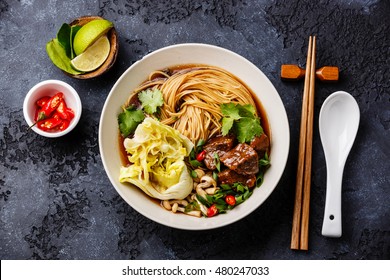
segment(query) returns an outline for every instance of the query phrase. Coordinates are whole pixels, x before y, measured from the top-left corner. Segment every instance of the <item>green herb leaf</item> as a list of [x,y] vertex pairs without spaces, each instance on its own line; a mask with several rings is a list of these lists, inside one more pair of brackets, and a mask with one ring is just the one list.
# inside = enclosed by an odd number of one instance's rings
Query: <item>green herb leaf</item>
[[196,210],[200,210],[200,207],[197,201],[192,201],[192,202],[188,204],[185,208],[185,212],[188,212]]
[[68,58],[72,59],[72,46],[73,44],[71,38],[71,27],[69,24],[65,23],[61,26],[61,27],[57,33],[57,37],[58,41],[60,44],[64,49]]
[[221,184],[220,187],[221,189],[226,190],[231,190],[232,189],[230,185],[226,184]]
[[222,125],[221,132],[223,136],[226,136],[229,132],[233,126],[234,122],[234,119],[229,117],[224,117],[222,120]]
[[227,208],[228,210],[228,206],[226,203],[225,205],[219,204],[215,204],[216,208],[220,211],[217,212],[220,214],[226,213]]
[[239,111],[239,107],[236,104],[232,103],[225,103],[220,105],[221,110],[222,114],[226,117],[232,118],[233,120],[237,120],[241,118]]
[[218,172],[214,171],[213,170],[212,176],[213,178],[217,183],[218,179]]
[[238,104],[235,106],[237,106],[239,113],[240,117],[243,117],[256,118],[256,108],[249,104],[243,105]]
[[239,193],[244,193],[246,191],[247,187],[240,183],[236,183],[232,186],[237,189],[235,190]]
[[192,169],[190,174],[192,178],[197,178],[197,173],[193,170]]
[[221,165],[219,155],[216,153],[214,153],[213,157],[215,162],[216,168],[220,173],[221,170]]
[[72,26],[68,25],[70,24],[64,23],[61,27],[57,33],[57,39],[60,44],[64,49],[66,54],[69,59],[73,59],[75,56],[73,49],[73,41],[74,37],[77,32],[81,27],[81,26],[76,25]]
[[140,122],[141,123],[144,119],[145,117],[143,112],[141,110],[137,110],[135,107],[131,106],[124,110],[124,112],[118,115],[118,122],[120,131],[123,137],[127,137],[130,134],[134,132]]
[[158,89],[152,89],[154,90],[146,89],[148,90],[141,91],[138,95],[138,97],[145,112],[149,114],[153,114],[157,112],[157,108],[163,105],[164,101],[163,99],[162,92]]
[[263,158],[259,160],[259,165],[261,166],[268,167],[270,165],[270,161],[268,157],[268,155],[266,152]]
[[256,176],[256,186],[259,187],[261,186],[264,180],[264,174],[266,170],[270,165],[270,161],[266,152],[263,158],[259,160],[259,171]]
[[262,132],[263,134],[263,130],[260,124],[260,120],[257,118],[242,117],[238,122],[237,121],[235,125],[237,136],[237,138],[240,143],[250,142],[253,138],[255,136],[259,136]]
[[82,73],[84,72],[77,71],[71,66],[70,59],[67,55],[65,50],[59,42],[57,38],[54,38],[46,44],[46,51],[49,57],[53,63],[55,65],[62,70],[70,74],[77,75]]
[[198,153],[202,151],[203,149],[203,147],[206,142],[204,139],[200,139],[195,147],[195,152]]
[[245,105],[236,104],[232,103],[227,103],[220,106],[223,115],[222,122],[222,130],[221,128],[222,135],[226,135],[232,130],[236,134],[237,138],[240,143],[249,142],[253,139],[254,136],[259,136],[263,131],[260,123],[260,119],[256,115],[256,108],[249,104]]
[[206,200],[206,199],[201,196],[197,194],[196,193],[196,197],[200,203],[208,207],[212,205]]
[[194,160],[190,160],[189,162],[192,167],[197,168],[202,166],[203,164],[197,160],[195,158]]
[[212,196],[208,195],[206,195],[206,199],[209,204],[213,204],[214,202],[214,200]]
[[222,120],[222,127],[221,131],[224,136],[228,134],[228,133],[232,128],[235,120],[239,120],[241,118],[238,107],[233,103],[224,103],[226,104],[221,104],[220,108],[223,115],[224,116]]

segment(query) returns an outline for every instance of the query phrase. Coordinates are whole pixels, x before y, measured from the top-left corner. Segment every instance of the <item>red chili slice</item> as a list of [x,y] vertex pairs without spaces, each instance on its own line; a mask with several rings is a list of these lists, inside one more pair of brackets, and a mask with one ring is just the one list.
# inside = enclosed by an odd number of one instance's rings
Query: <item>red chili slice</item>
[[226,203],[232,206],[234,206],[236,204],[236,200],[234,196],[232,195],[227,195],[225,198]]
[[59,92],[56,94],[47,101],[43,107],[39,110],[38,115],[38,121],[51,117],[49,116],[56,110],[60,103],[63,99],[63,93],[61,92]]
[[67,106],[66,111],[69,117],[69,120],[73,119],[75,115],[74,111],[70,108],[68,107]]
[[37,127],[40,129],[44,131],[50,131],[57,127],[61,125],[63,121],[62,120],[58,118],[52,117],[53,118],[46,119],[39,121],[38,120]]
[[218,214],[218,210],[215,204],[214,204],[210,206],[207,211],[207,217],[212,217]]
[[200,162],[204,160],[206,155],[206,151],[204,149],[203,151],[199,153],[196,157],[196,161],[197,160]]
[[37,106],[41,108],[42,107],[49,101],[51,97],[49,96],[45,96],[41,98],[36,102]]
[[69,126],[70,122],[67,120],[62,120],[62,124],[60,125],[59,130],[62,131],[66,130]]
[[66,120],[70,119],[69,118],[69,116],[67,112],[67,107],[65,101],[66,100],[62,100],[59,104],[56,110],[56,111],[59,115],[61,119]]

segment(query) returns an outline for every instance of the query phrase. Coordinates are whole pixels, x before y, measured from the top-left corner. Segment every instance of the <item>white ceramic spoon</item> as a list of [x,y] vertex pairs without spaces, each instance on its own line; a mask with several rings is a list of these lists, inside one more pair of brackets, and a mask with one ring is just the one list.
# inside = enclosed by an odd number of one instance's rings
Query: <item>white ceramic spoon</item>
[[325,206],[324,219],[322,229],[322,235],[329,237],[340,237],[342,233],[341,196],[342,192],[342,181],[344,166],[356,136],[360,119],[360,114],[358,105],[355,99],[348,93],[341,90],[330,95],[324,102],[321,108],[319,119],[319,128],[321,140],[323,147],[326,161],[327,175],[326,201]]

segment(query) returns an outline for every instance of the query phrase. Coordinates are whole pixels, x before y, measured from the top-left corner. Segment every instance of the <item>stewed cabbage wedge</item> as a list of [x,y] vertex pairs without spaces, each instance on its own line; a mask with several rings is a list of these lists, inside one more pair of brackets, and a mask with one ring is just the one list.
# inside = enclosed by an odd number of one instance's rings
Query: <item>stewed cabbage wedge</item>
[[154,198],[163,200],[176,199],[184,199],[192,192],[193,182],[185,163],[184,158],[188,156],[193,147],[193,143],[186,137],[182,135],[176,130],[169,126],[161,124],[160,122],[148,117],[139,125],[135,131],[133,138],[126,138],[124,141],[124,147],[129,155],[128,158],[131,164],[127,167],[121,167],[119,182],[128,182],[135,185],[144,191],[148,195]]

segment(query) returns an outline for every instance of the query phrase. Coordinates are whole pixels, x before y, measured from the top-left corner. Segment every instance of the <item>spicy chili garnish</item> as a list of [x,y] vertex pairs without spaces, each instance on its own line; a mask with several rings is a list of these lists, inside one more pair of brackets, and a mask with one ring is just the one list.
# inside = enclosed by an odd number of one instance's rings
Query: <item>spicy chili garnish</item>
[[43,120],[47,118],[56,110],[60,103],[63,99],[63,94],[62,92],[58,92],[45,103],[44,104],[38,112],[38,116],[37,121]]
[[35,115],[35,119],[37,127],[42,130],[50,132],[62,131],[69,127],[70,122],[74,117],[75,115],[72,109],[67,107],[64,97],[62,92],[57,92],[53,97],[45,96],[39,99],[36,103],[37,107],[38,107]]

